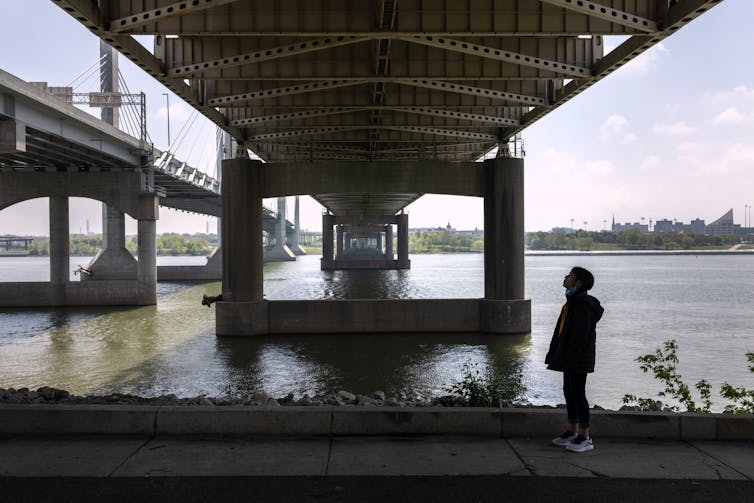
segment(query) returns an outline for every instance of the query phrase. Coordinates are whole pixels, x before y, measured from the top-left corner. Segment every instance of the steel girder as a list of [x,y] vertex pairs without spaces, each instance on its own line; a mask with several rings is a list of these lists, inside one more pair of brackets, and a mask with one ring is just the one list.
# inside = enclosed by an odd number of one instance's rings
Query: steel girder
[[[172,0],[52,0],[239,140],[254,149],[265,160],[349,158],[442,158],[469,161],[508,139],[723,0],[463,0],[448,2],[365,0],[199,0],[179,2]],[[604,56],[602,35],[623,35],[629,38],[613,52]],[[144,49],[130,35],[156,34],[154,54]]]

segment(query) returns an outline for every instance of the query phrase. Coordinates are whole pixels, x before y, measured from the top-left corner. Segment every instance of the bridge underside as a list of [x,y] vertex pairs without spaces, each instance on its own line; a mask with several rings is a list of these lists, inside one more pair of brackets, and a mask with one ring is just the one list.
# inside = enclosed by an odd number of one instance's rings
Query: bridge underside
[[[262,300],[261,251],[257,238],[262,231],[261,197],[310,193],[326,207],[323,268],[339,267],[339,260],[356,256],[353,246],[381,255],[382,265],[407,266],[407,256],[402,255],[405,214],[400,211],[424,193],[475,195],[485,199],[485,300],[476,302],[476,316],[508,320],[492,331],[508,332],[528,330],[528,316],[526,322],[514,323],[529,307],[523,297],[523,163],[515,135],[720,2],[721,0],[462,0],[457,2],[421,2],[417,0],[283,0],[269,3],[252,0],[92,2],[87,0],[52,0],[88,28],[164,84],[269,164],[262,166],[245,159],[226,161],[223,178],[223,301],[218,306],[217,334],[265,333],[287,329],[278,323],[283,304],[273,305]],[[418,300],[408,307],[382,310],[377,304],[313,304],[311,310],[291,307],[289,314],[303,330],[318,331],[317,317],[340,319],[347,330],[381,330],[384,315],[391,330],[424,329],[434,325],[426,317],[439,316],[440,306],[424,311]],[[620,35],[627,38],[614,51],[604,55],[604,36]],[[387,236],[396,225],[398,257],[388,256]],[[133,35],[155,35],[154,52],[146,50]],[[472,163],[496,147],[499,160]],[[498,312],[478,302],[508,302]]]

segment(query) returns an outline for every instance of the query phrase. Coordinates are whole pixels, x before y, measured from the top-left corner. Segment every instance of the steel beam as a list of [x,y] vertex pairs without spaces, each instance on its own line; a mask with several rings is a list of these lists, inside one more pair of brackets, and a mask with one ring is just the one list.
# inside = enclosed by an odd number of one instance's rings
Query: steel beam
[[583,78],[591,75],[591,69],[519,53],[445,37],[437,37],[430,35],[406,36],[398,34],[390,34],[391,38],[442,49],[448,51],[457,52],[517,65],[552,71],[561,74],[569,75],[576,78]]
[[445,129],[414,126],[394,126],[365,124],[357,126],[327,126],[273,133],[261,134],[250,137],[248,141],[254,143],[264,143],[280,139],[312,135],[337,133],[342,132],[374,129],[375,130],[387,130],[454,137],[477,139],[483,141],[497,141],[497,137],[493,135],[463,131],[457,131]]
[[545,105],[546,101],[542,98],[476,87],[431,79],[390,79],[391,82],[406,85],[454,93],[464,94],[477,97],[483,97],[496,100],[519,103],[530,106],[538,106]]
[[208,105],[213,106],[231,106],[238,103],[262,99],[274,98],[318,91],[342,87],[360,85],[370,82],[367,80],[331,80],[323,81],[311,82],[289,86],[220,97],[208,100]]
[[244,126],[297,119],[307,119],[317,117],[354,112],[367,110],[374,107],[328,107],[320,110],[307,110],[295,112],[274,115],[251,117],[251,118],[235,120],[231,121],[231,124],[237,126]]
[[120,32],[127,31],[139,26],[160,21],[168,18],[190,14],[206,9],[235,2],[236,0],[193,0],[177,2],[147,11],[138,12],[128,16],[113,20],[108,23],[108,30],[114,32]]
[[512,125],[517,125],[521,122],[519,120],[493,116],[461,112],[450,110],[442,110],[433,108],[412,106],[403,106],[399,107],[387,106],[383,109],[393,111],[440,117],[486,123],[489,124]]
[[658,31],[658,26],[655,21],[624,11],[608,7],[604,5],[586,0],[540,0],[540,2],[557,6],[581,14],[609,21],[616,24],[634,29],[642,32],[651,33]]
[[249,64],[255,64],[299,55],[346,45],[350,45],[370,40],[368,37],[328,37],[325,38],[294,43],[244,54],[185,65],[168,69],[167,74],[173,78],[184,78],[209,70],[216,70]]

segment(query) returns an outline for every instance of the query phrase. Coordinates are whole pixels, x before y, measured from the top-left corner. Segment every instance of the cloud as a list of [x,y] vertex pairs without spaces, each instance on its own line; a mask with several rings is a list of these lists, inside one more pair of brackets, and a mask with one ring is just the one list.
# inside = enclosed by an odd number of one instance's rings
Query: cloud
[[740,124],[749,120],[749,117],[745,114],[741,112],[735,107],[729,107],[722,112],[717,115],[711,120],[714,125],[733,125]]
[[646,172],[650,172],[654,171],[662,165],[661,159],[657,156],[652,155],[645,158],[640,162],[638,167],[640,171]]
[[592,175],[611,175],[616,172],[616,168],[612,161],[604,160],[598,160],[594,161],[589,161],[585,162],[584,166],[584,170],[587,174]]
[[636,136],[628,130],[629,123],[627,119],[621,115],[615,114],[608,117],[600,127],[600,140],[603,142],[618,142],[622,144],[626,144],[631,143],[637,140]]
[[697,132],[698,128],[689,125],[684,121],[680,121],[672,124],[657,124],[651,129],[654,133],[672,136],[682,136],[691,134]]
[[620,74],[626,76],[630,75],[635,76],[645,76],[651,72],[669,55],[669,51],[662,42],[660,42],[638,56],[631,60],[621,68]]
[[744,85],[740,85],[727,90],[711,94],[705,96],[706,100],[711,104],[720,107],[731,104],[754,106],[754,89]]

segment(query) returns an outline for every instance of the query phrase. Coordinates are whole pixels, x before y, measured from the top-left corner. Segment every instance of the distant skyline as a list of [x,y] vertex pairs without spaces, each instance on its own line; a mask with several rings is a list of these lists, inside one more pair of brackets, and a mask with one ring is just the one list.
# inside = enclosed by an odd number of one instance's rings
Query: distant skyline
[[[736,222],[744,225],[744,209],[754,203],[754,67],[750,63],[754,34],[749,25],[754,16],[754,0],[724,0],[721,4],[525,130],[525,230],[532,231],[570,226],[571,217],[578,226],[601,230],[604,221],[637,222],[642,218],[712,221],[732,207]],[[5,49],[0,57],[0,68],[28,81],[46,81],[53,85],[67,85],[99,58],[99,39],[49,0],[0,1],[0,43]],[[408,207],[410,227],[443,227],[449,222],[457,229],[483,228],[482,199],[428,194]],[[169,91],[125,58],[120,58],[121,71],[132,92],[146,92],[149,134],[159,149],[167,147],[167,112],[165,96]],[[182,145],[176,151],[178,156],[214,176],[215,125],[202,118],[195,121]],[[48,234],[47,202],[30,201],[0,211],[0,233]],[[204,232],[208,221],[214,230],[214,219],[161,208],[158,232]],[[74,200],[71,205],[71,232],[76,232],[89,219],[92,232],[101,230],[100,203],[88,200]],[[170,92],[170,121],[173,140],[194,110]],[[306,196],[302,200],[302,229],[320,230],[322,206]],[[623,39],[619,37],[606,37],[605,48],[615,48]],[[151,37],[136,37],[151,51]],[[127,233],[135,232],[135,221],[127,220]],[[289,212],[292,216],[293,202],[289,197]]]

